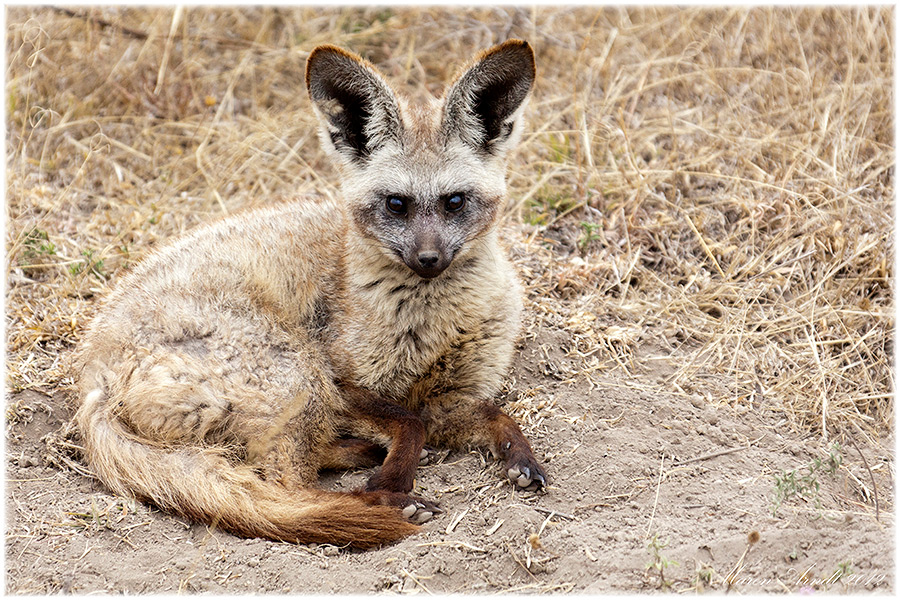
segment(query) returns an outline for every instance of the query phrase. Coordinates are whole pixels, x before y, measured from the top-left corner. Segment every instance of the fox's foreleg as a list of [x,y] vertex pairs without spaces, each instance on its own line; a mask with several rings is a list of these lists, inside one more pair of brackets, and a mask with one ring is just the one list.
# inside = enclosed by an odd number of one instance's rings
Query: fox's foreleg
[[506,374],[513,351],[513,326],[506,321],[488,321],[482,329],[455,344],[454,350],[437,363],[433,371],[414,388],[411,401],[419,410],[419,415],[425,426],[427,444],[462,449],[468,447],[486,448],[502,461],[507,477],[521,488],[530,490],[539,489],[546,483],[547,477],[518,425],[493,402]]
[[[381,467],[368,481],[365,488],[368,491],[382,490],[393,492],[407,493],[412,490],[416,470],[422,454],[425,437],[425,428],[420,418],[403,407],[385,400],[373,392],[351,385],[340,385],[346,409],[341,416],[340,430],[354,437],[372,441],[389,450]],[[376,456],[376,447],[359,440],[338,441],[338,448],[348,462],[351,454],[363,458]]]
[[495,457],[502,461],[507,477],[520,488],[528,490],[540,489],[547,481],[546,474],[534,455],[533,450],[514,420],[506,414],[490,400],[476,400],[464,394],[451,392],[437,397],[430,398],[421,413],[427,432],[426,438],[429,444],[460,449],[468,447],[488,448]]

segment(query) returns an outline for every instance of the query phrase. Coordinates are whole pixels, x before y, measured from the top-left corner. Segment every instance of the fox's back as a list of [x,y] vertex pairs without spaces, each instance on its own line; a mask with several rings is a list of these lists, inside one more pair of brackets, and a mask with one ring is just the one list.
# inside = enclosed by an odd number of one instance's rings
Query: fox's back
[[269,329],[286,332],[311,325],[333,301],[338,290],[346,224],[342,209],[327,199],[305,198],[274,207],[244,212],[198,228],[147,257],[115,287],[85,334],[79,358],[83,365],[100,362],[94,369],[110,369],[136,352],[145,353],[168,347],[190,351],[189,344],[209,338],[214,331],[223,343],[242,337],[248,323],[256,323]]

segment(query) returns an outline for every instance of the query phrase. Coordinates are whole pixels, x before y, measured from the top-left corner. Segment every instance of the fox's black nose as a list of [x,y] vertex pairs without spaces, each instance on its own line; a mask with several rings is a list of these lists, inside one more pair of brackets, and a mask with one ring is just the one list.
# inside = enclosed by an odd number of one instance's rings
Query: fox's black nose
[[436,251],[424,251],[417,254],[417,259],[420,266],[424,269],[432,269],[436,267],[440,259],[440,254]]

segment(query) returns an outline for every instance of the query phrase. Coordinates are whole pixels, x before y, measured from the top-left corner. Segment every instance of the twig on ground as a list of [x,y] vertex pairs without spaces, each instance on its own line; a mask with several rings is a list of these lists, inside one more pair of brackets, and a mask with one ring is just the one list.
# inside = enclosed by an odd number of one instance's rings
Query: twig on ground
[[645,535],[645,537],[650,537],[650,532],[659,500],[659,495],[661,484],[663,477],[663,469],[665,456],[664,452],[660,460],[659,473],[656,489],[656,493],[650,517]]
[[873,490],[873,494],[876,513],[876,521],[880,521],[880,506],[876,483],[874,475],[868,464],[868,462],[853,438],[845,433],[844,437],[849,440],[860,456],[872,482]]

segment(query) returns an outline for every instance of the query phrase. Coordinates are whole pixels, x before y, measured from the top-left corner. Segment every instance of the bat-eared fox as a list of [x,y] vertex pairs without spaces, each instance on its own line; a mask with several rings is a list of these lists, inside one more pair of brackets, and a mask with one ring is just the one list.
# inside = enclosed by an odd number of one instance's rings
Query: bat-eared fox
[[[516,487],[533,490],[543,486],[547,478],[518,426],[493,403],[512,360],[522,305],[519,282],[498,241],[498,224],[506,196],[506,157],[520,138],[522,112],[535,78],[534,54],[526,41],[511,40],[484,51],[450,85],[443,98],[416,105],[395,93],[372,64],[330,44],[313,49],[307,60],[306,85],[320,124],[321,143],[342,171],[339,202],[311,197],[237,215],[195,229],[141,261],[107,296],[83,336],[75,361],[79,406],[76,418],[89,468],[115,493],[147,501],[165,510],[245,536],[368,547],[408,536],[439,510],[432,502],[410,495],[424,446],[491,449]],[[320,469],[378,467],[361,490],[340,493],[316,487]]]

